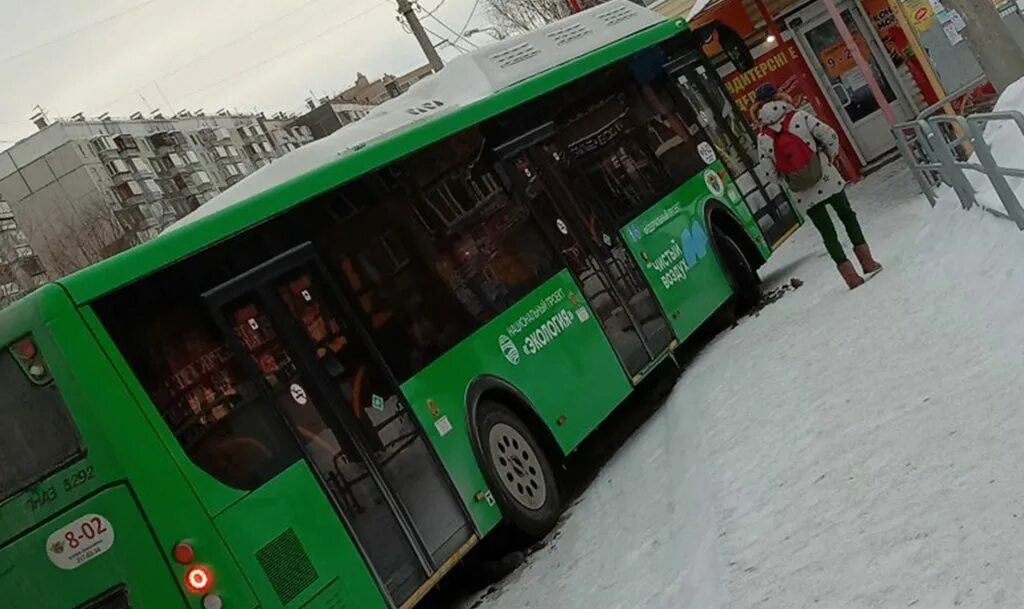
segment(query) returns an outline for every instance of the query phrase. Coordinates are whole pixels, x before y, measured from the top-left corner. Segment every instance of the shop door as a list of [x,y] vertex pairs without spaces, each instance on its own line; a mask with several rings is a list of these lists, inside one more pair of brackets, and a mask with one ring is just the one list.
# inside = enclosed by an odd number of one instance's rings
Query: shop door
[[303,447],[311,465],[394,606],[403,605],[472,535],[470,525],[455,493],[395,383],[355,323],[336,288],[308,244],[283,255],[204,295],[217,323],[251,374],[258,377]]
[[676,84],[676,103],[688,105],[699,122],[702,129],[730,174],[767,241],[774,248],[779,247],[786,237],[799,226],[799,220],[787,197],[778,184],[764,184],[756,173],[757,143],[755,134],[736,106],[721,80],[703,60],[703,53],[686,56],[666,66]]
[[586,192],[575,192],[568,184],[567,174],[574,170],[567,166],[568,156],[550,140],[551,127],[542,127],[497,150],[505,159],[502,171],[511,177],[516,191],[527,200],[531,210],[552,237],[581,288],[584,297],[597,316],[622,364],[634,382],[639,382],[646,368],[672,348],[674,336],[661,308],[615,226],[595,206],[587,205]]
[[[826,92],[864,162],[870,162],[895,147],[895,141],[886,118],[834,23],[819,2],[791,18],[787,21],[797,35],[797,40],[818,82]],[[850,2],[843,2],[838,4],[844,21],[859,45],[895,114],[897,122],[909,121],[911,105],[899,87],[890,61],[858,7]]]

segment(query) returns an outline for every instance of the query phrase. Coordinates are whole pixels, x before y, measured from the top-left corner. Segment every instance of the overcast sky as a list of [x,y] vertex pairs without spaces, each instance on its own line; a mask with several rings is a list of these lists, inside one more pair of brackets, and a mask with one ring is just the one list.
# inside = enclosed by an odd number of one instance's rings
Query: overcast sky
[[[372,79],[386,72],[401,73],[426,63],[414,39],[396,21],[395,0],[0,0],[0,15],[4,36],[0,51],[0,150],[36,130],[28,119],[37,103],[51,115],[69,117],[79,111],[93,117],[107,110],[116,117],[157,108],[172,113],[181,109],[299,111],[311,90],[318,96],[348,88],[360,70]],[[469,17],[476,0],[446,0],[436,14],[449,27],[459,31]],[[424,19],[426,27],[445,37],[455,38],[433,19]],[[480,2],[471,25],[483,25],[486,19]],[[434,9],[442,0],[420,0],[424,9]],[[448,57],[458,52],[449,48],[441,52]],[[490,39],[483,36],[473,39],[480,44]]]

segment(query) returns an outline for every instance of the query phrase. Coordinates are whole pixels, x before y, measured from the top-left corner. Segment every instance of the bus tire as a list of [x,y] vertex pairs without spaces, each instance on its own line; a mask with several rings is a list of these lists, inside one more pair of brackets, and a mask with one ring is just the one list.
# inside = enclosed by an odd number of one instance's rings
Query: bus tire
[[477,412],[477,429],[483,467],[498,504],[507,521],[532,539],[542,537],[553,528],[562,512],[562,499],[554,469],[547,454],[529,426],[507,406],[498,402],[485,400],[479,404]]
[[721,265],[735,296],[735,306],[737,315],[743,315],[751,311],[761,300],[761,280],[756,270],[744,253],[743,248],[730,236],[716,227],[712,231],[716,250]]

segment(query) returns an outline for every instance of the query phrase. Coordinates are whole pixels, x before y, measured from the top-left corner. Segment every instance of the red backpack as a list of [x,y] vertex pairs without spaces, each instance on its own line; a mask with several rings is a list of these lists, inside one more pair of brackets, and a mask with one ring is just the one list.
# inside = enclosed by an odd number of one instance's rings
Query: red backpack
[[795,111],[787,114],[783,120],[781,131],[776,131],[766,126],[762,129],[762,133],[772,138],[774,151],[776,170],[787,182],[792,190],[797,192],[810,189],[818,183],[823,175],[823,168],[820,157],[802,138],[790,131],[790,125],[796,113]]

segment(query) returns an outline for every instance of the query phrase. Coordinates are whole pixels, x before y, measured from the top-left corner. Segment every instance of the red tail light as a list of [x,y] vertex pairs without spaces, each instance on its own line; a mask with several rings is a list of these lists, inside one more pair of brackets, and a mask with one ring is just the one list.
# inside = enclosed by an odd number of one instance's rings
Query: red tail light
[[36,358],[38,351],[36,344],[29,338],[25,338],[17,342],[14,349],[18,356],[26,361],[30,361]]
[[185,542],[180,542],[173,548],[173,556],[176,562],[181,565],[187,565],[193,562],[195,558],[195,553],[191,545]]
[[196,594],[201,594],[206,592],[212,588],[213,584],[213,577],[212,573],[207,567],[200,565],[196,565],[187,570],[185,576],[185,584],[189,591]]

